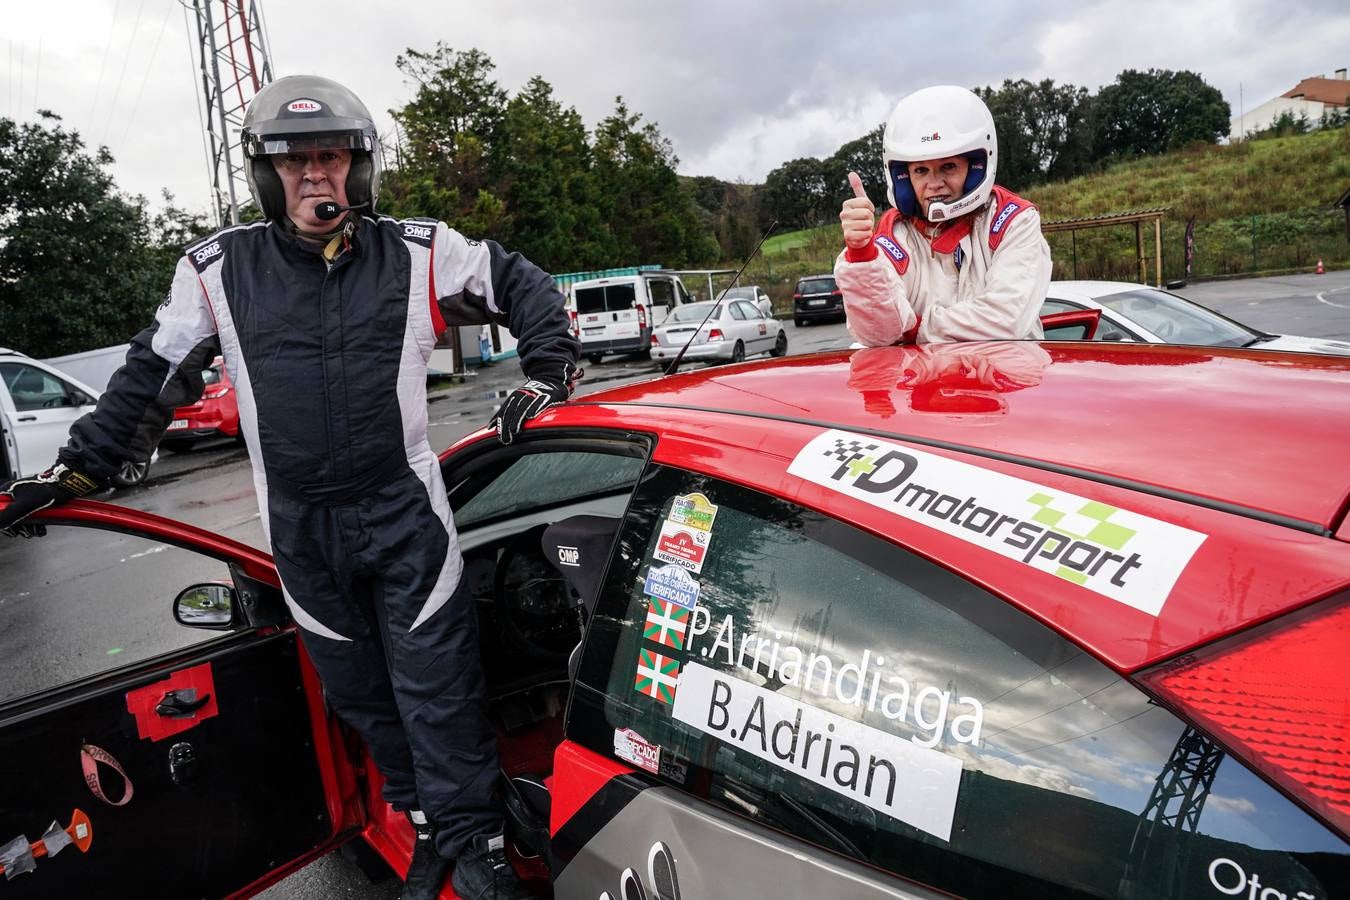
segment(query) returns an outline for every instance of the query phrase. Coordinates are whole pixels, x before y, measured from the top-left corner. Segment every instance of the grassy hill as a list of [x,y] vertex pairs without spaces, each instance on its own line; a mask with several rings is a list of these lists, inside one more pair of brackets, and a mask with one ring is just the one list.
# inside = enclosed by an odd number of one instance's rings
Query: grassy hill
[[[1184,277],[1184,229],[1189,217],[1196,217],[1196,250],[1192,274],[1196,277],[1307,267],[1321,258],[1328,264],[1350,262],[1344,214],[1331,205],[1350,185],[1350,126],[1334,130],[1220,146],[1200,145],[1170,154],[1115,164],[1101,172],[1064,182],[1031,187],[1023,193],[1038,205],[1046,222],[1168,206],[1162,229],[1164,279]],[[797,276],[830,270],[840,246],[838,226],[831,224],[772,237],[746,274],[746,283],[763,282],[776,299],[789,293]],[[1078,278],[1137,279],[1133,226],[1078,231],[1076,240],[1067,233],[1049,235],[1057,278],[1074,277],[1073,262],[1076,254]],[[1149,273],[1153,271],[1151,227],[1145,231]]]

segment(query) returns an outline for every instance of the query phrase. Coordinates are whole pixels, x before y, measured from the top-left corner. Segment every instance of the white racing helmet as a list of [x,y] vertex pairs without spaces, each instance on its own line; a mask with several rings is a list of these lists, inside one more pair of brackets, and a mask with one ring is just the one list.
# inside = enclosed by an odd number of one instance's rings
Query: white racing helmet
[[978,209],[988,202],[995,181],[997,144],[993,118],[985,104],[971,91],[957,86],[933,86],[911,93],[898,103],[886,124],[883,137],[883,161],[889,201],[907,217],[920,216],[921,208],[909,178],[908,163],[963,155],[970,161],[970,168],[961,197],[950,201],[930,203],[926,218],[933,222],[948,221]]
[[243,121],[242,138],[246,178],[252,195],[267,219],[278,220],[285,216],[285,199],[281,181],[268,157],[272,155],[327,149],[346,149],[352,151],[352,162],[345,185],[348,205],[366,205],[372,213],[378,197],[382,164],[381,150],[377,130],[368,109],[352,91],[330,79],[305,75],[283,77],[263,87],[249,105]]

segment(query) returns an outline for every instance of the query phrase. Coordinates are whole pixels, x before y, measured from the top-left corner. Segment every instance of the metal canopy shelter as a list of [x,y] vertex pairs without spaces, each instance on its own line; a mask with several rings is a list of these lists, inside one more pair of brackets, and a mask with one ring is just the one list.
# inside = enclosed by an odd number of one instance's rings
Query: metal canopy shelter
[[739,270],[725,269],[699,269],[685,270],[664,269],[660,271],[681,276],[695,276],[706,277],[708,288],[708,300],[716,299],[716,293],[714,293],[712,280],[714,275],[734,275]]
[[1105,214],[1098,216],[1043,222],[1041,231],[1046,234],[1061,231],[1071,231],[1072,241],[1073,278],[1078,279],[1076,243],[1077,230],[1133,224],[1136,238],[1136,257],[1140,283],[1147,283],[1147,267],[1142,228],[1146,222],[1152,222],[1154,232],[1156,285],[1162,287],[1161,222],[1164,214],[1170,211],[1169,207]]

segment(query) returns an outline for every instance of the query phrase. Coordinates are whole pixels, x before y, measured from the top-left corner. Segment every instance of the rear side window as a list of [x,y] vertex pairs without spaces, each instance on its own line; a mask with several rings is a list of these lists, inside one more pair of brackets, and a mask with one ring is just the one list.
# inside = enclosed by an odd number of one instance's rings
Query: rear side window
[[634,496],[586,645],[568,725],[569,736],[718,806],[891,872],[965,897],[1218,897],[1245,895],[1256,877],[1258,896],[1329,897],[1350,878],[1350,847],[1199,733],[1073,644],[989,593],[914,554],[813,511],[705,476],[659,467],[647,475]]
[[648,286],[652,304],[669,306],[675,303],[675,292],[672,283],[666,280],[648,280]]
[[591,314],[610,311],[619,311],[631,309],[635,302],[635,289],[632,283],[580,288],[575,291],[578,314]]
[[821,279],[813,279],[802,281],[799,286],[799,292],[803,294],[807,294],[830,293],[836,290],[836,284],[833,278],[823,278]]

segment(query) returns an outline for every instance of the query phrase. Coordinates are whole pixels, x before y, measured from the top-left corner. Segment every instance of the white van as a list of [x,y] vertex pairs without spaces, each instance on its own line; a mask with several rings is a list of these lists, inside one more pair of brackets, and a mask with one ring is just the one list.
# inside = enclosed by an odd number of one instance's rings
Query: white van
[[[93,408],[100,392],[50,365],[12,350],[0,347],[0,482],[36,474],[52,465],[58,452],[66,443],[73,423]],[[138,483],[146,477],[150,462],[127,463],[113,480],[114,485],[123,487]]]
[[663,321],[671,309],[693,301],[678,276],[672,273],[653,271],[636,274],[598,278],[574,283],[567,294],[574,332],[581,342],[583,354],[593,363],[599,363],[606,353],[645,353],[650,351],[652,328]]

